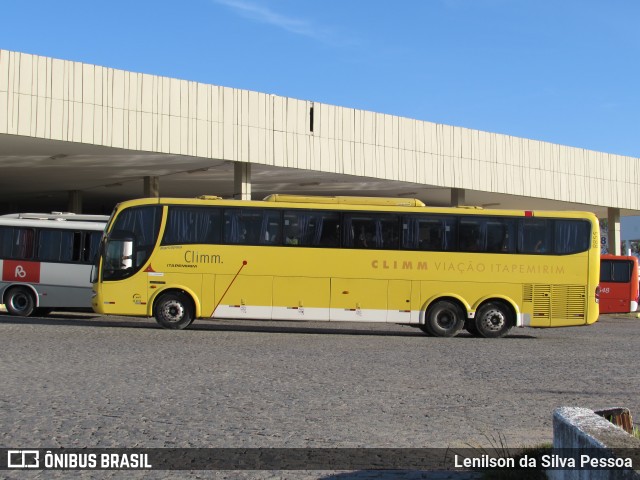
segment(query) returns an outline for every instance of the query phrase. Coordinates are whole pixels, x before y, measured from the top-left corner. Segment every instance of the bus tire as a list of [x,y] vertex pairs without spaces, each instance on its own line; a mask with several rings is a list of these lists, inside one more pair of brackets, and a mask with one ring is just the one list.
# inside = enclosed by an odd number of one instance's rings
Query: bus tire
[[502,302],[488,302],[480,307],[477,312],[475,318],[475,327],[480,335],[486,338],[497,338],[504,337],[514,325],[512,309]]
[[436,302],[428,308],[425,318],[425,323],[424,327],[428,333],[434,336],[441,337],[454,337],[464,327],[464,314],[463,310],[457,303],[447,300],[441,300]]
[[9,289],[5,297],[5,306],[9,314],[17,316],[28,317],[34,313],[36,303],[35,298],[31,290],[26,287],[21,286],[17,286]]
[[154,316],[158,324],[167,329],[184,329],[190,325],[194,319],[194,310],[192,301],[183,293],[172,293],[163,294],[154,302]]

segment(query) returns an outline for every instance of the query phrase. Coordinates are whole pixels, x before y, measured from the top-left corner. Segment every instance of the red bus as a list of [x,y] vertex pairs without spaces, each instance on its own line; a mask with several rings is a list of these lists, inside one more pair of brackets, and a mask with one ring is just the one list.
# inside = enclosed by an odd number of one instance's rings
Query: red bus
[[618,256],[606,254],[601,256],[600,285],[600,313],[625,313],[634,312],[638,309],[639,294],[638,258],[632,256]]

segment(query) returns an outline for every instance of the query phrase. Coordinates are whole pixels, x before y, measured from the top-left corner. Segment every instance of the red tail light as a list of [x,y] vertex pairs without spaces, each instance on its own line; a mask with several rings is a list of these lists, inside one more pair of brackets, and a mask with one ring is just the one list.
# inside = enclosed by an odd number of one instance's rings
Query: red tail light
[[596,303],[599,303],[600,295],[601,290],[599,285],[598,285],[595,290],[595,299]]

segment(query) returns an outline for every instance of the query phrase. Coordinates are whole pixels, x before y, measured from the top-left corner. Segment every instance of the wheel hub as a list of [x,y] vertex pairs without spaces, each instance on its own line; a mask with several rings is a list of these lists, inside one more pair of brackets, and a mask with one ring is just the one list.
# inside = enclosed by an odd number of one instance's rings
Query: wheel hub
[[163,308],[163,312],[166,319],[170,322],[179,322],[183,317],[185,312],[182,304],[176,301],[170,301],[165,304]]
[[454,316],[451,312],[447,311],[444,311],[439,314],[437,318],[437,323],[441,328],[446,329],[450,328],[453,326],[454,322]]
[[21,311],[25,310],[25,309],[28,305],[28,300],[24,294],[20,294],[13,297],[12,296],[11,303],[12,307],[16,310]]
[[480,319],[484,328],[491,331],[498,331],[504,327],[506,320],[504,315],[501,311],[497,310],[490,310]]

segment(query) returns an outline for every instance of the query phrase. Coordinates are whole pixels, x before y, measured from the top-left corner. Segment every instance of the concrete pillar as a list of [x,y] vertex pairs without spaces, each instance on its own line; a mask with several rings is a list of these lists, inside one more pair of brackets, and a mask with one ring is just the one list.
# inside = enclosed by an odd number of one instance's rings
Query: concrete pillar
[[608,253],[616,255],[621,255],[621,240],[620,217],[620,209],[616,208],[607,208],[608,220]]
[[451,200],[450,205],[454,207],[466,205],[465,200],[465,191],[464,189],[456,188],[452,188],[451,191]]
[[159,177],[155,176],[144,176],[144,197],[158,198],[160,196],[159,187]]
[[79,214],[82,213],[82,192],[78,190],[72,190],[68,192],[68,206],[67,208],[68,212]]
[[233,197],[234,199],[251,200],[251,164],[242,162],[236,162],[234,165],[234,192]]

